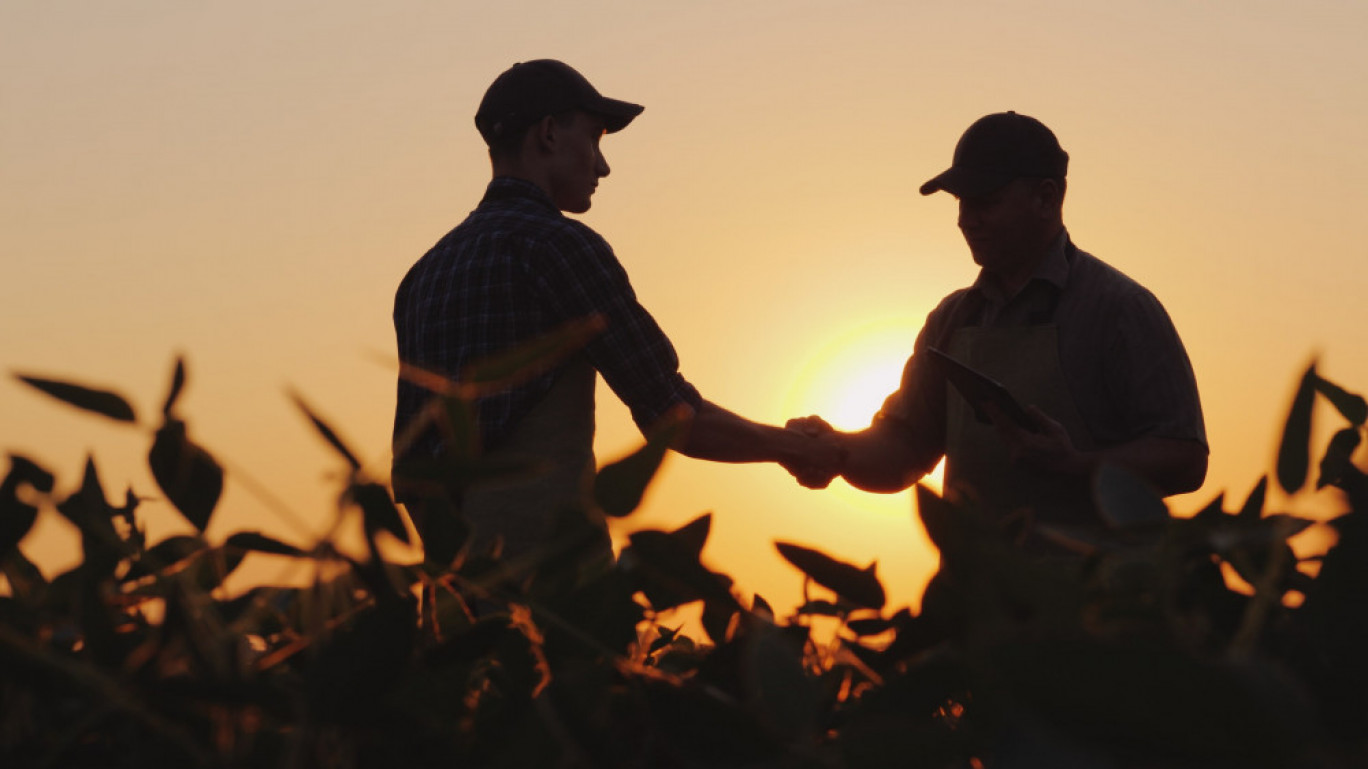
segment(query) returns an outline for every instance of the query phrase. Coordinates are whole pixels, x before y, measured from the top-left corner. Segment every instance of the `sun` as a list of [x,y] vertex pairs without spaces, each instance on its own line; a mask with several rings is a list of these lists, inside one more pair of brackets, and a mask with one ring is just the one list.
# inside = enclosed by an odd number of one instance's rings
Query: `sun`
[[912,350],[919,323],[908,318],[870,322],[850,327],[835,334],[826,342],[815,347],[796,377],[788,406],[792,413],[818,414],[840,430],[858,430],[867,427],[887,396],[898,389],[903,367]]
[[[786,413],[793,415],[817,414],[839,430],[856,431],[867,428],[887,397],[898,389],[904,365],[910,355],[922,321],[914,318],[889,318],[849,326],[832,334],[828,341],[813,348],[813,352],[803,363],[785,402]],[[937,467],[925,480],[937,491],[940,487],[941,467]]]

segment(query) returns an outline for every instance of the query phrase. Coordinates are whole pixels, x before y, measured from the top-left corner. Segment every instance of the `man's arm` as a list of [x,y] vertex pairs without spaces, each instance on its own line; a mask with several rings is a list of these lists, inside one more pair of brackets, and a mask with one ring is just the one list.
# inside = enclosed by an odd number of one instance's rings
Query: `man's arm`
[[686,456],[713,461],[733,463],[774,462],[807,473],[817,473],[839,466],[843,449],[837,442],[823,437],[754,422],[705,400],[691,418],[685,438],[676,448]]
[[789,430],[832,442],[840,448],[840,465],[819,467],[804,472],[802,468],[787,467],[802,485],[812,488],[825,488],[838,474],[858,489],[876,493],[895,493],[908,488],[933,469],[940,456],[926,456],[885,423],[878,423],[860,432],[838,432],[818,416],[790,419],[787,425]]
[[1129,470],[1148,482],[1163,496],[1167,496],[1194,491],[1202,485],[1207,471],[1208,448],[1199,441],[1148,436],[1144,436],[1097,451],[1085,452],[1076,449],[1064,427],[1033,405],[1028,410],[1041,428],[1039,432],[1027,432],[989,406],[988,410],[999,433],[1010,449],[1014,461],[1050,472],[1071,476],[1091,477],[1103,464],[1112,464]]

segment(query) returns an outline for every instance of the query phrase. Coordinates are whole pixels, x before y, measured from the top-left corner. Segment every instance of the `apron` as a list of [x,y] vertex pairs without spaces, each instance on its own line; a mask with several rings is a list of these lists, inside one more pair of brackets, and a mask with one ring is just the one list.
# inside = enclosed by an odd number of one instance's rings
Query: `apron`
[[[1088,479],[1065,479],[1055,475],[1013,465],[1007,446],[990,423],[979,422],[969,402],[947,383],[946,492],[949,499],[978,505],[997,516],[1025,513],[1027,520],[1059,524],[1098,524]],[[1095,449],[1094,441],[1070,393],[1059,359],[1057,326],[1050,324],[1003,328],[963,327],[951,333],[946,353],[1004,385],[1024,406],[1035,405],[1063,425],[1079,451]]]
[[[464,494],[462,509],[471,527],[472,542],[478,550],[490,546],[497,537],[503,540],[503,558],[516,558],[546,543],[553,534],[557,516],[567,508],[585,509],[584,501],[595,471],[594,443],[596,370],[582,359],[565,367],[548,393],[518,424],[503,444],[486,455],[492,459],[507,458],[533,459],[545,466],[534,476],[472,487]],[[611,545],[603,521],[602,551],[611,556]]]

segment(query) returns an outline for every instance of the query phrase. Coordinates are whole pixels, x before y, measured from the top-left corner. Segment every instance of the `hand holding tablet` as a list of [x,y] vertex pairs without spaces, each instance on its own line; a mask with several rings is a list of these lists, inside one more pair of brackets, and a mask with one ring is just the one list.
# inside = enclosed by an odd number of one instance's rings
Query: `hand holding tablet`
[[1029,432],[1035,433],[1041,431],[1038,423],[1003,385],[955,359],[935,347],[927,347],[927,352],[934,366],[961,394],[970,404],[979,420],[985,422],[991,421],[983,411],[984,404],[992,404],[1021,428]]

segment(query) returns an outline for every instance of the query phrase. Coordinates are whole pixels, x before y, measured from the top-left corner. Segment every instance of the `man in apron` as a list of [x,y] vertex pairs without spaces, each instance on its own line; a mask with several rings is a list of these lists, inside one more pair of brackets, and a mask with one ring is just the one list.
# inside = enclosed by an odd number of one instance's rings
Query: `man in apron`
[[[1090,483],[1099,466],[1113,463],[1138,475],[1165,496],[1195,490],[1204,480],[1207,462],[1205,430],[1194,374],[1181,340],[1160,303],[1146,288],[1072,244],[1062,219],[1068,157],[1049,128],[1033,118],[1008,112],[985,116],[969,127],[956,146],[951,167],[919,188],[924,196],[943,190],[959,198],[959,225],[980,272],[975,284],[947,296],[929,316],[905,368],[900,389],[889,397],[869,428],[857,433],[837,433],[816,416],[791,421],[789,427],[835,439],[846,449],[841,463],[817,473],[794,472],[805,485],[821,488],[839,473],[857,487],[882,493],[906,489],[945,459],[946,496],[1003,515],[1026,513],[1031,520],[1072,525],[1098,523]],[[1015,420],[990,401],[971,403],[946,379],[945,368],[932,348],[1002,384],[1026,410],[1025,419]]]
[[[686,437],[677,448],[687,455],[723,462],[776,462],[806,468],[833,462],[838,448],[786,429],[753,423],[708,402],[682,377],[673,345],[636,298],[625,271],[606,241],[584,223],[562,214],[587,212],[599,180],[610,173],[599,144],[603,135],[624,129],[644,107],[603,96],[576,70],[557,60],[537,60],[515,64],[489,86],[474,120],[488,146],[494,175],[479,206],[411,267],[396,293],[394,320],[400,362],[454,382],[468,365],[587,318],[598,318],[603,329],[573,358],[505,391],[481,399],[477,405],[478,439],[486,457],[497,463],[527,462],[542,470],[516,482],[478,484],[432,506],[433,485],[406,480],[405,465],[438,459],[445,449],[439,429],[416,425],[435,393],[401,375],[395,415],[395,491],[422,529],[440,523],[423,517],[450,514],[454,505],[469,526],[476,551],[500,546],[505,559],[526,557],[555,536],[557,517],[566,510],[585,510],[585,480],[593,475],[594,395],[596,373],[601,373],[644,432],[672,414],[689,420]],[[611,556],[607,535],[600,522],[600,555]]]

